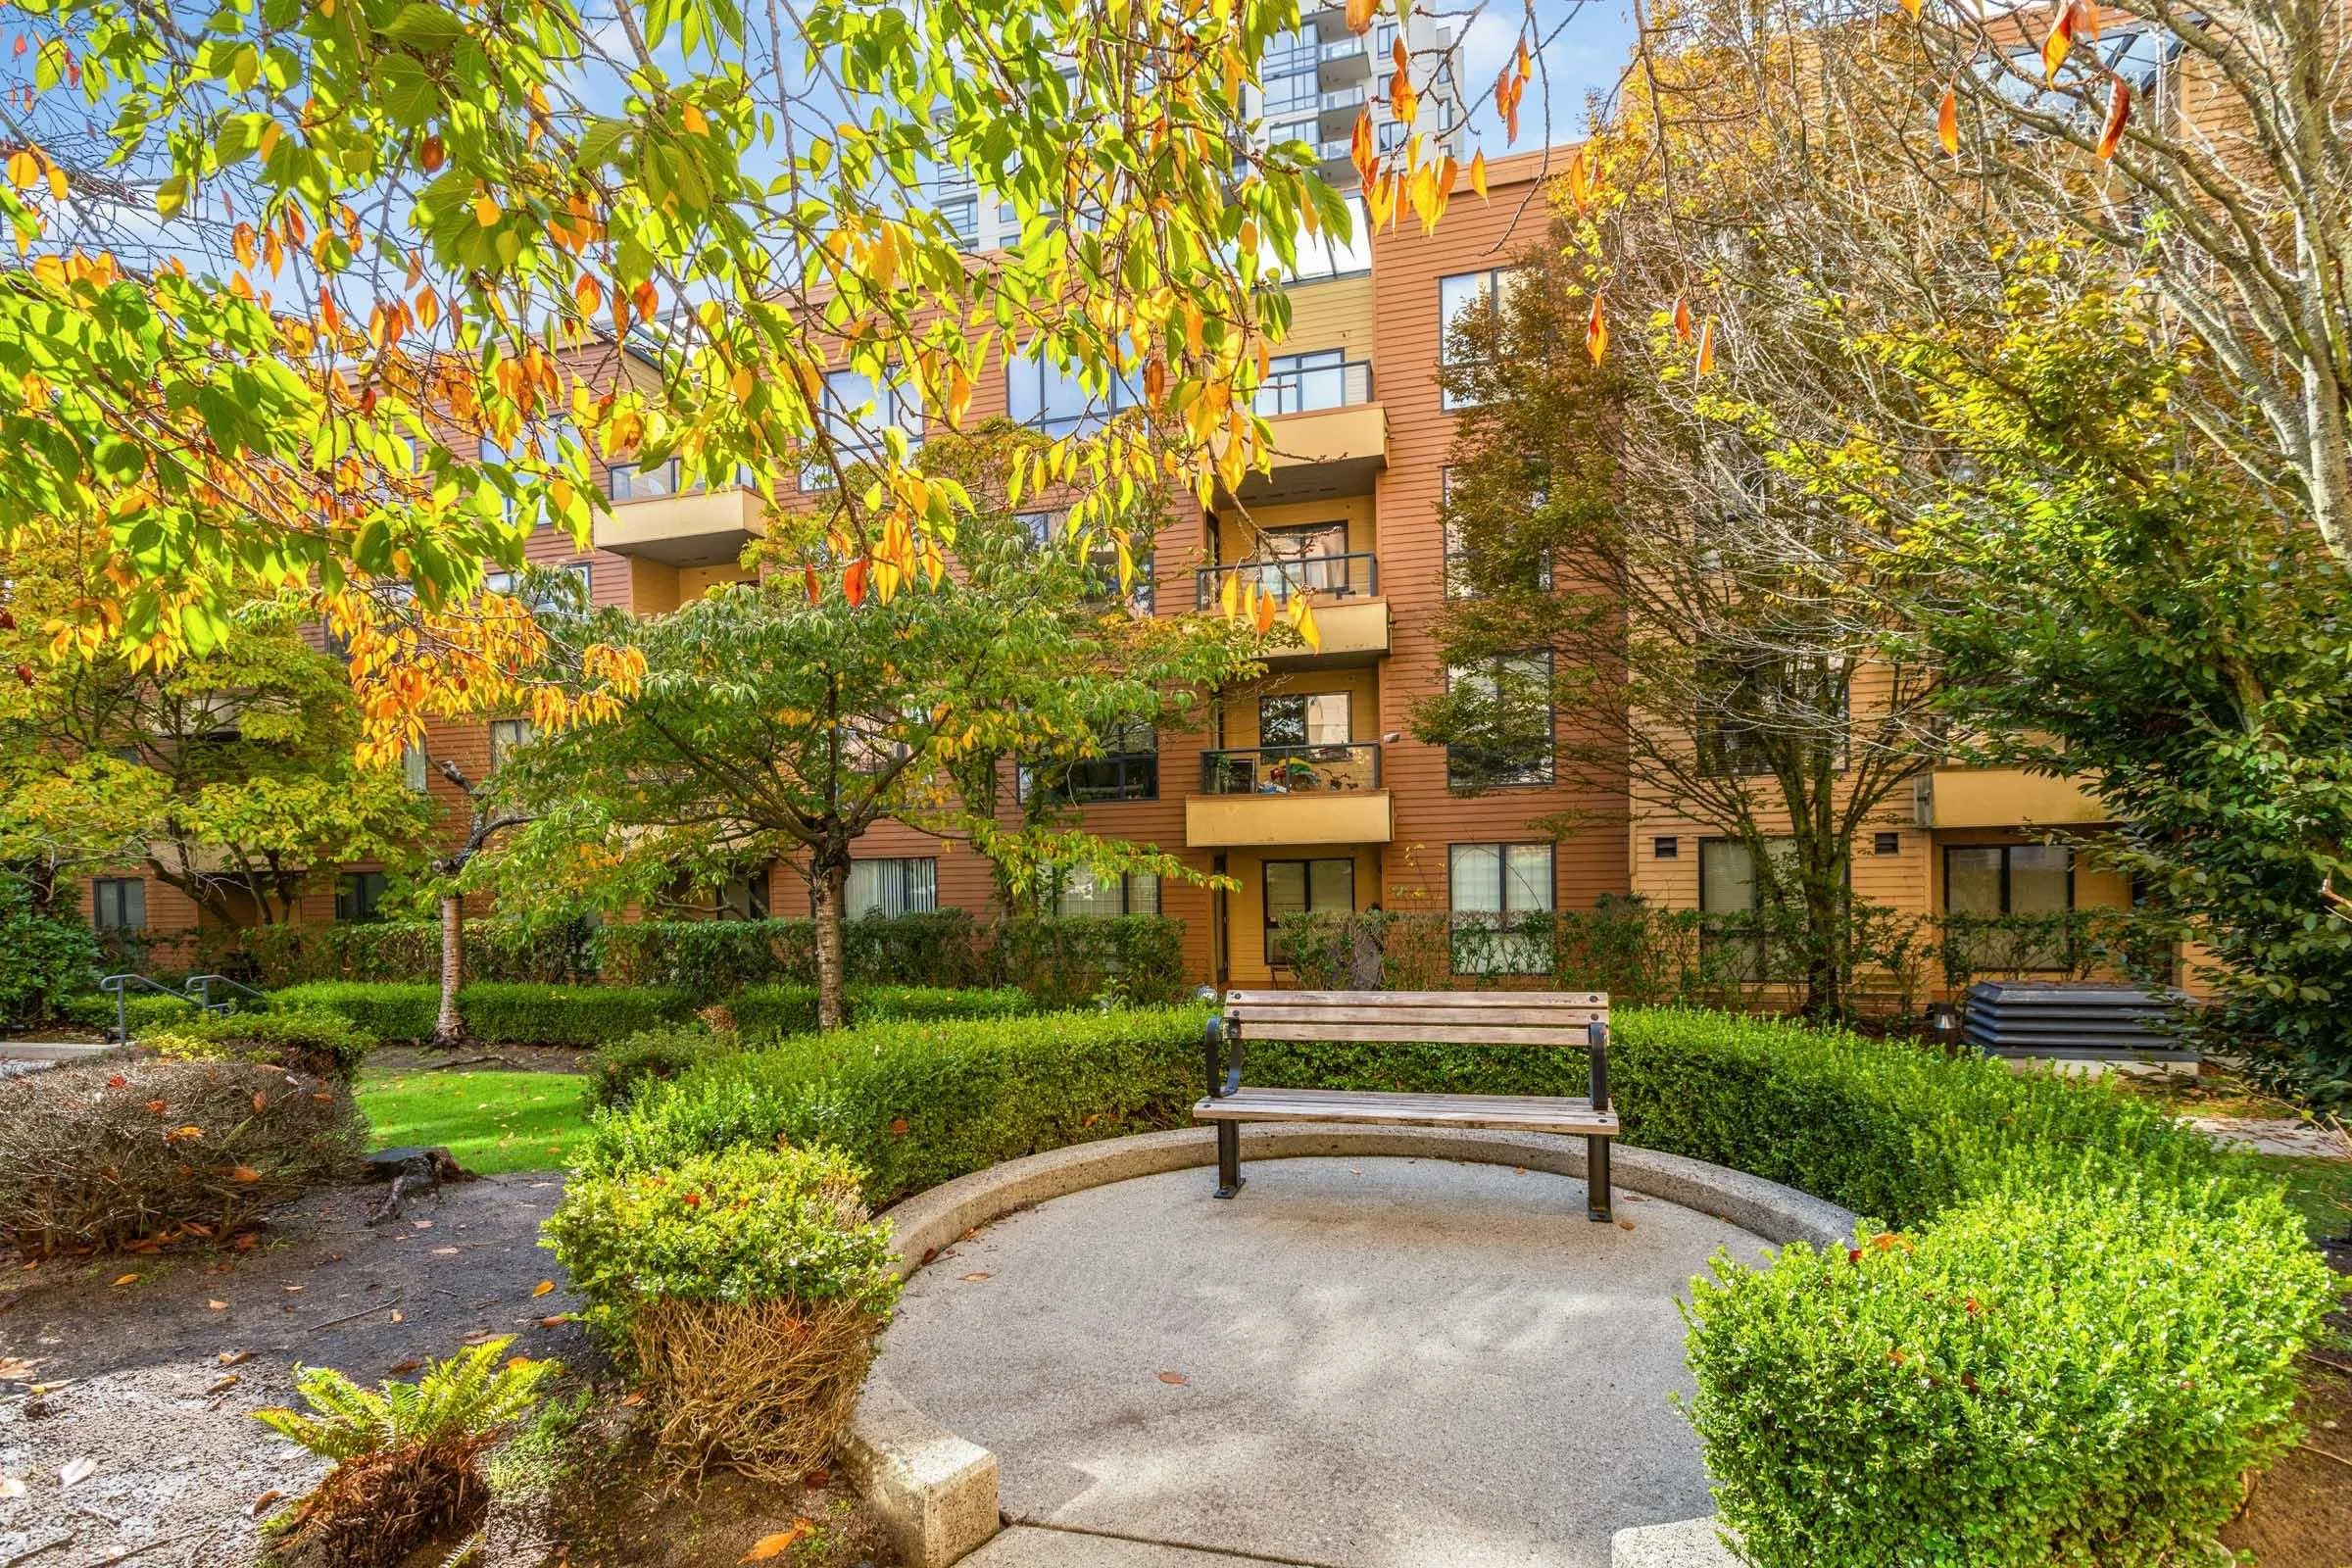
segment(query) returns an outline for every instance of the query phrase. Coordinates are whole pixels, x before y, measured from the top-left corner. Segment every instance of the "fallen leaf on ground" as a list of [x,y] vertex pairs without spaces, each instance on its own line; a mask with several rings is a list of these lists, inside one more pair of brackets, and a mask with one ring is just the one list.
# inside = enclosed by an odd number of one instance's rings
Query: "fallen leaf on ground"
[[434,1222],[428,1219],[416,1219],[412,1222],[413,1228],[419,1231],[431,1229]]
[[306,1290],[307,1286],[299,1284],[284,1285],[283,1290],[288,1294],[297,1294]]
[[248,1349],[220,1352],[217,1358],[220,1365],[226,1367],[236,1366],[252,1358],[254,1352]]
[[208,1309],[218,1311],[226,1309],[229,1303],[219,1299],[208,1299],[207,1303]]
[[1158,1380],[1165,1384],[1180,1386],[1186,1384],[1188,1380],[1184,1373],[1172,1371],[1162,1371],[1157,1374]]
[[395,1324],[405,1322],[405,1314],[399,1308],[393,1308],[389,1315],[389,1321]]
[[1629,1219],[1620,1219],[1616,1222],[1620,1228],[1629,1232],[1635,1230],[1636,1227],[1635,1222]]
[[123,1274],[112,1281],[112,1288],[121,1288],[135,1283],[141,1276],[135,1272]]
[[743,1563],[765,1561],[777,1557],[813,1533],[815,1525],[805,1517],[796,1519],[790,1529],[763,1537],[751,1547],[739,1561]]
[[283,1492],[272,1488],[257,1496],[249,1507],[249,1517],[259,1517],[283,1496]]
[[25,1381],[38,1364],[36,1360],[18,1358],[0,1359],[0,1380],[15,1381]]
[[543,1280],[534,1287],[531,1293],[533,1298],[542,1297],[552,1293],[555,1289],[554,1281],[550,1280]]
[[241,1382],[241,1374],[229,1373],[218,1379],[208,1387],[205,1393],[207,1396],[218,1395],[231,1389]]
[[397,1375],[405,1374],[416,1370],[419,1364],[417,1360],[411,1358],[395,1364],[387,1369],[390,1374]]
[[539,1326],[545,1329],[550,1329],[558,1327],[571,1320],[571,1314],[566,1313],[547,1316],[539,1319]]
[[487,1342],[497,1337],[493,1330],[476,1330],[465,1336],[463,1343],[467,1346],[477,1346]]
[[803,1485],[809,1490],[824,1490],[830,1485],[831,1477],[829,1470],[817,1469],[807,1474],[803,1480]]
[[81,1456],[69,1461],[60,1471],[60,1490],[69,1490],[96,1472],[97,1464],[95,1460],[86,1456]]
[[962,1279],[966,1281],[979,1282],[991,1279],[992,1275],[986,1272],[974,1272],[963,1275]]
[[622,1406],[634,1406],[642,1404],[645,1396],[642,1390],[632,1390],[621,1398],[619,1402]]
[[461,1250],[456,1247],[452,1246],[435,1247],[430,1250],[430,1255],[457,1255]]
[[0,1476],[0,1499],[12,1499],[21,1498],[26,1495],[26,1485],[22,1479],[14,1476]]

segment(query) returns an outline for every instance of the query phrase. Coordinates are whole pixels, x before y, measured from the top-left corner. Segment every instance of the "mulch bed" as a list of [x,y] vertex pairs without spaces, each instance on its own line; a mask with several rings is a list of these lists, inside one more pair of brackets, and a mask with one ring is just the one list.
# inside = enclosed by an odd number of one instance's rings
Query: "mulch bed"
[[812,1523],[808,1542],[775,1560],[804,1568],[891,1563],[870,1519],[844,1487],[752,1488],[725,1480],[676,1496],[647,1459],[641,1408],[629,1407],[607,1360],[568,1314],[577,1303],[552,1254],[537,1247],[537,1228],[561,1196],[554,1174],[483,1177],[411,1200],[399,1220],[368,1227],[381,1186],[326,1189],[277,1212],[247,1250],[197,1250],[0,1269],[0,1477],[23,1482],[24,1496],[0,1487],[0,1564],[23,1557],[24,1568],[87,1568],[136,1548],[134,1568],[246,1568],[259,1557],[260,1520],[316,1485],[326,1466],[251,1420],[252,1410],[292,1402],[295,1364],[331,1365],[365,1384],[402,1375],[484,1337],[514,1335],[514,1352],[563,1360],[568,1388],[593,1387],[607,1469],[512,1518],[495,1517],[484,1567],[717,1568],[738,1563],[757,1542]]

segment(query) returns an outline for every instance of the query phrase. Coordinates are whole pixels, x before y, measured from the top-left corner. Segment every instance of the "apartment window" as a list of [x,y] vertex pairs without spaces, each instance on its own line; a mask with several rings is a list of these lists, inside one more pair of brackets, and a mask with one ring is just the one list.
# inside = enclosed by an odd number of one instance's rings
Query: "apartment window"
[[1901,844],[1899,832],[1882,831],[1874,833],[1874,854],[1878,856],[1894,856],[1900,853]]
[[[564,471],[563,445],[567,435],[578,445],[577,435],[567,423],[521,430],[512,443],[502,443],[486,435],[477,442],[477,460],[482,466],[509,469],[520,482],[536,482],[549,474]],[[511,497],[502,503],[510,514],[514,505]]]
[[1354,861],[1350,858],[1305,859],[1270,859],[1263,862],[1264,949],[1270,964],[1277,961],[1279,922],[1286,915],[1308,913],[1351,914],[1354,910]]
[[[1439,280],[1443,363],[1449,365],[1465,364],[1471,358],[1456,340],[1456,331],[1467,322],[1490,321],[1499,316],[1507,291],[1518,274],[1517,269],[1491,269],[1480,271],[1447,275]],[[1447,390],[1441,405],[1449,411],[1468,406],[1468,401]]]
[[1944,848],[1945,908],[1950,912],[1977,914],[2043,914],[2063,912],[2073,907],[2073,871],[2070,848],[2050,845],[1952,846]]
[[514,750],[526,744],[531,739],[532,727],[530,721],[523,719],[493,720],[489,728],[490,750],[490,764],[493,771],[500,767]]
[[1312,594],[1347,594],[1350,588],[1347,523],[1343,520],[1262,530],[1250,562],[1245,564],[1245,583],[1253,581],[1264,591],[1280,599],[1300,592]]
[[1772,770],[1771,743],[1776,735],[1807,747],[1828,743],[1838,747],[1837,766],[1844,766],[1843,729],[1849,693],[1841,660],[1833,655],[1825,660],[1705,660],[1701,662],[1702,697],[1695,727],[1701,769],[1710,776],[1733,777],[1763,773]]
[[1018,794],[1023,801],[1042,788],[1053,798],[1078,804],[1157,799],[1158,763],[1155,729],[1149,722],[1135,721],[1112,726],[1100,733],[1101,756],[1052,764],[1046,771],[1024,763],[1017,773]]
[[428,786],[430,763],[428,754],[421,746],[405,746],[402,753],[402,768],[405,786],[414,793],[424,794]]
[[944,221],[957,243],[967,249],[977,248],[979,241],[979,206],[976,195],[943,203],[940,210]]
[[1493,711],[1491,738],[1482,744],[1456,744],[1447,748],[1448,785],[1454,788],[1549,785],[1554,779],[1554,749],[1550,656],[1546,654],[1503,659],[1483,666],[1450,666],[1446,673],[1447,689],[1465,691]]
[[147,923],[143,878],[97,878],[92,883],[93,924],[98,930],[143,930]]
[[1547,843],[1518,844],[1456,844],[1449,847],[1449,893],[1452,967],[1457,974],[1544,974],[1551,969],[1551,950],[1545,918],[1554,910],[1554,846]]
[[889,916],[937,910],[937,861],[935,858],[904,858],[857,860],[852,865],[848,881],[844,912],[848,917]]
[[[845,465],[875,459],[882,451],[882,429],[895,426],[915,446],[922,440],[923,414],[918,387],[886,382],[878,387],[873,378],[860,370],[845,368],[826,373],[819,409],[822,429],[836,460]],[[807,464],[798,477],[804,491],[821,488],[833,482],[832,469],[822,461]]]
[[1052,365],[1042,353],[1008,360],[1006,368],[1008,417],[1055,435],[1066,434],[1115,414],[1143,404],[1141,381],[1123,372],[1112,375],[1106,394],[1096,396],[1083,387],[1074,371]]
[[335,920],[348,923],[372,923],[384,918],[380,907],[386,889],[386,873],[378,870],[347,873],[337,876],[335,896]]
[[1054,875],[1053,908],[1061,916],[1115,916],[1133,914],[1157,914],[1160,908],[1158,876],[1148,872],[1101,875],[1086,867],[1073,867]]
[[762,866],[755,871],[720,884],[715,891],[714,911],[717,918],[724,920],[764,920],[770,916],[769,886],[769,867]]
[[1350,694],[1335,693],[1268,695],[1259,699],[1259,743],[1263,748],[1346,746],[1352,740]]
[[[1706,838],[1699,843],[1701,947],[1709,951],[1729,949],[1744,956],[1739,961],[1737,979],[1759,984],[1769,976],[1771,955],[1762,887],[1749,845],[1739,839]],[[1766,850],[1778,863],[1793,853],[1793,842],[1786,839],[1766,840]]]
[[516,570],[501,569],[484,574],[485,591],[522,600],[534,614],[585,612],[592,605],[592,565],[587,560]]
[[[1477,598],[1479,591],[1472,569],[1470,551],[1457,521],[1451,514],[1455,468],[1451,465],[1441,468],[1442,586],[1446,599]],[[1519,562],[1510,563],[1510,574],[1518,586],[1530,586],[1547,593],[1552,587],[1552,563],[1548,552],[1544,552],[1529,570]],[[1530,509],[1541,509],[1547,500],[1543,486],[1534,486],[1527,492]]]
[[1679,838],[1671,835],[1653,836],[1653,858],[1660,859],[1679,859]]

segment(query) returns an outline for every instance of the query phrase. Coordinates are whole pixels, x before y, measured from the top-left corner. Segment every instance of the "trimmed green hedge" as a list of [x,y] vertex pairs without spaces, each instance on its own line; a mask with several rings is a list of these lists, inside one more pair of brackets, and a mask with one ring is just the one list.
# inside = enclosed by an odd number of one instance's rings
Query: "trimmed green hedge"
[[[460,1000],[469,1031],[484,1042],[556,1044],[591,1047],[691,1017],[696,1004],[691,994],[675,989],[483,983],[465,986]],[[437,985],[318,981],[271,993],[272,1005],[337,1012],[386,1041],[430,1039],[440,1004]]]
[[275,1006],[265,1011],[242,1011],[223,1014],[194,1013],[137,1036],[141,1047],[151,1054],[169,1059],[219,1060],[275,1063],[300,1072],[348,1083],[356,1075],[368,1052],[378,1043],[374,1034],[337,1012]]
[[866,1197],[876,1208],[958,1175],[1039,1151],[1176,1125],[1200,1092],[1202,1010],[1187,1008],[1055,1013],[1008,1021],[888,1022],[784,1041],[769,1049],[709,1063],[644,1095],[636,1106],[598,1119],[583,1150],[582,1169],[595,1174],[655,1169],[741,1144],[824,1144],[847,1152],[864,1169]]
[[[2244,1157],[2217,1152],[2145,1102],[2109,1089],[1774,1020],[1659,1008],[1620,1013],[1614,1030],[1611,1084],[1629,1143],[1741,1168],[1815,1193],[1871,1217],[1845,1252],[1791,1246],[1762,1269],[1723,1260],[1690,1308],[1691,1407],[1724,1516],[1758,1568],[2165,1564],[2213,1532],[2235,1507],[2238,1475],[2272,1460],[2290,1438],[2295,1351],[2317,1334],[2333,1285],[2273,1179]],[[589,1172],[647,1170],[740,1144],[828,1144],[858,1160],[876,1207],[954,1177],[1039,1150],[1181,1124],[1200,1089],[1200,1010],[1177,1007],[990,1022],[872,1025],[700,1066],[597,1123],[583,1149]],[[1582,1093],[1584,1053],[1504,1048],[1283,1045],[1252,1050],[1249,1082],[1307,1087],[1503,1093]]]

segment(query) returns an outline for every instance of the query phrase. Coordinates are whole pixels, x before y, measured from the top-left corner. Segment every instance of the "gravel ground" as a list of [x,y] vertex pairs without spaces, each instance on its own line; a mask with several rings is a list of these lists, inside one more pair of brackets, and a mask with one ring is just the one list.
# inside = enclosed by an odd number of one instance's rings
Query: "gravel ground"
[[136,1565],[239,1568],[256,1558],[259,1512],[313,1486],[325,1467],[247,1418],[253,1410],[291,1401],[295,1364],[330,1365],[367,1384],[458,1349],[470,1338],[515,1334],[517,1352],[558,1357],[582,1370],[602,1363],[576,1323],[542,1324],[576,1305],[552,1255],[531,1244],[562,1191],[555,1176],[487,1177],[410,1201],[403,1218],[372,1229],[364,1224],[381,1187],[331,1189],[279,1212],[252,1250],[50,1263],[18,1272],[0,1307],[0,1562],[34,1568],[94,1568],[137,1547]]

